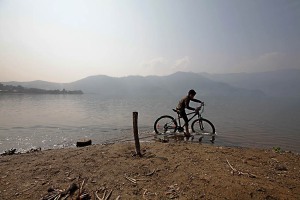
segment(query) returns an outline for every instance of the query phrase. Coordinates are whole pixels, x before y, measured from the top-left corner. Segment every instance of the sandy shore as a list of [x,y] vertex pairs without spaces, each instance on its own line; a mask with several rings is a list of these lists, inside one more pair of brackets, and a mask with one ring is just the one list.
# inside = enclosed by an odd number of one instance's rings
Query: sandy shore
[[[134,149],[134,143],[119,143],[108,145],[93,145],[88,147],[53,150],[48,150],[24,154],[5,156],[0,157],[0,200],[23,199],[40,199],[46,196],[49,188],[65,190],[74,182],[78,187],[85,181],[81,192],[85,191],[92,199],[96,199],[95,192],[102,198],[105,189],[107,195],[112,189],[112,193],[109,199],[159,199],[286,199],[300,199],[300,155],[289,152],[276,152],[271,149],[267,150],[231,147],[220,147],[212,145],[181,142],[171,143],[150,142],[141,144],[141,148],[144,154],[142,158],[132,156]],[[76,199],[79,189],[73,196],[67,199]],[[50,193],[55,194],[55,190]]]

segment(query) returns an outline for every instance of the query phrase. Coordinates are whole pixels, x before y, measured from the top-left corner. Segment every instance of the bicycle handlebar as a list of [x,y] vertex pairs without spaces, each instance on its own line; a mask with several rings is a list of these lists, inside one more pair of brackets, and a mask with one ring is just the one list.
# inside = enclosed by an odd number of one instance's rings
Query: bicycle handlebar
[[[202,113],[204,112],[204,107],[205,105],[203,101],[202,103],[201,101],[200,106],[196,107],[196,109],[194,110],[198,110],[199,114],[201,110],[202,110],[201,114]],[[203,108],[203,109],[202,109],[202,108]]]
[[205,103],[204,105],[204,102],[200,102],[202,103],[198,103],[201,105],[196,108],[199,108],[204,107]]

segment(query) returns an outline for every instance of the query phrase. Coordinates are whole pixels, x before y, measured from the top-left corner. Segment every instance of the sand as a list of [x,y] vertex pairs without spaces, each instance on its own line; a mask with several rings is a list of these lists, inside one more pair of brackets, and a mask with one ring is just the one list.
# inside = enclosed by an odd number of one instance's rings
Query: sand
[[[47,150],[30,153],[5,156],[0,156],[0,200],[23,199],[40,199],[46,196],[49,188],[65,190],[73,183],[79,186],[84,182],[81,192],[85,191],[92,199],[96,199],[95,192],[102,198],[105,189],[107,194],[112,191],[110,199],[168,199],[290,199],[300,199],[300,157],[297,153],[275,151],[271,149],[262,149],[227,147],[220,147],[215,145],[191,143],[182,141],[169,143],[153,142],[140,143],[144,157],[133,156],[135,150],[134,143],[118,143],[107,145],[92,145],[87,147]],[[77,199],[78,189],[73,196],[66,199]]]

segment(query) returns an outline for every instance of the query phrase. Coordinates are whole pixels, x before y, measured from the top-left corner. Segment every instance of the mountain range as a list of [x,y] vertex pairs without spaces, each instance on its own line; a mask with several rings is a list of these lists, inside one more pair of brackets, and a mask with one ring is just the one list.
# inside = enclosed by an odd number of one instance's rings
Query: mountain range
[[289,69],[285,70],[281,70],[257,73],[214,74],[185,72],[177,72],[173,74],[165,76],[148,76],[144,77],[140,76],[132,76],[116,78],[103,75],[91,76],[85,78],[71,83],[57,83],[42,81],[20,82],[3,82],[3,84],[12,85],[20,85],[29,88],[38,88],[48,90],[62,89],[71,90],[82,90],[85,94],[90,93],[100,94],[104,96],[115,97],[132,96],[130,97],[145,96],[150,96],[154,97],[163,95],[166,96],[182,96],[186,94],[189,89],[193,88],[202,96],[245,97],[258,97],[262,96],[279,97],[300,97],[300,70],[294,69]]
[[300,70],[296,69],[286,69],[284,70],[280,70],[264,72],[256,73],[244,73],[222,74],[215,74],[201,73],[201,75],[212,80],[226,83],[232,86],[241,88],[254,90],[256,89],[261,91],[268,96],[275,97],[300,97]]

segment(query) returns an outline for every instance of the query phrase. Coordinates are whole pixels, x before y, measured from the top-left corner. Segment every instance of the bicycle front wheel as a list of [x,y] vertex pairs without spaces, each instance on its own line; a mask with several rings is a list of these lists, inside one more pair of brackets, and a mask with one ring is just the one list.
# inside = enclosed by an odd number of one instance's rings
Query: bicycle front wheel
[[194,120],[191,126],[193,132],[197,135],[207,135],[212,136],[211,142],[214,142],[215,138],[215,128],[213,124],[208,120],[203,118],[199,119]]
[[172,117],[167,115],[163,116],[162,116],[157,119],[154,124],[154,129],[156,133],[157,134],[159,135],[169,133],[175,133],[177,128],[177,124],[176,120]]

